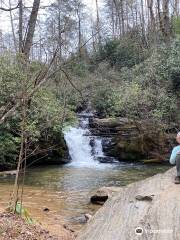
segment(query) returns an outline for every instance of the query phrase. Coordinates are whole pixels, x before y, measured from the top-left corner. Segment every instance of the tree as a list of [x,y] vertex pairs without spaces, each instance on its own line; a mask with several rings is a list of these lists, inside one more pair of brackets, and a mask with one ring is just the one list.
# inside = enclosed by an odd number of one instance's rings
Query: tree
[[169,15],[169,0],[164,0],[162,1],[163,17],[163,26],[162,31],[164,35],[166,41],[169,41],[170,37],[170,33],[171,29]]
[[[38,13],[40,5],[40,0],[34,0],[32,9],[28,23],[28,24],[25,36],[23,49],[22,51],[25,55],[25,56],[28,60],[30,52],[32,46],[34,34],[35,33],[35,29],[37,18]],[[21,13],[20,14],[21,16]],[[20,30],[21,32],[21,29]]]
[[19,3],[19,27],[18,31],[19,35],[19,53],[22,53],[23,51],[23,4],[22,0],[20,0]]
[[96,19],[97,25],[98,39],[98,43],[100,47],[102,45],[101,36],[100,24],[99,9],[98,0],[96,0]]

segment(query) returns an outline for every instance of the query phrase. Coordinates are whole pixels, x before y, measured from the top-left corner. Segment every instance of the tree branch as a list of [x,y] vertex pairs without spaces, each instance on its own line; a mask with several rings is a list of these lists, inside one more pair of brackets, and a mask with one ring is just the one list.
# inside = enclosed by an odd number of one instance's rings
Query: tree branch
[[5,11],[12,11],[17,9],[18,7],[19,9],[19,2],[18,5],[16,7],[10,8],[6,8],[0,7],[0,10]]

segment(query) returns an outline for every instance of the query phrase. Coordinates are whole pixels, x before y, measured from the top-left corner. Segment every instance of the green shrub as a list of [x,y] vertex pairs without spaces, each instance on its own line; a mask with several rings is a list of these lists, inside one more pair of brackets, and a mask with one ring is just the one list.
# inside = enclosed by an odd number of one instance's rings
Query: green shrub
[[113,71],[107,69],[104,75],[105,79],[103,84],[99,79],[99,85],[95,91],[93,102],[93,104],[99,113],[103,116],[114,116],[129,117],[139,119],[150,119],[165,123],[178,122],[180,119],[180,114],[178,110],[178,92],[180,85],[180,41],[178,40],[173,41],[170,47],[164,45],[157,49],[151,49],[152,53],[150,57],[143,62],[131,68],[121,68],[121,71],[111,72]]
[[16,164],[16,159],[17,159],[20,142],[20,138],[16,137],[11,134],[7,132],[4,132],[4,130],[1,130],[0,133],[0,170],[6,170],[10,169],[15,168]]
[[[28,102],[26,126],[25,125],[28,142],[28,155],[37,148],[43,148],[43,151],[57,144],[64,147],[62,131],[64,120],[66,125],[75,120],[75,115],[68,103],[68,96],[67,99],[67,104],[64,103],[64,89],[60,90],[58,88],[51,79],[51,84],[43,86],[37,92]],[[17,60],[9,55],[0,56],[0,113],[4,111],[9,105],[9,108],[14,105],[18,97],[21,97],[22,91],[22,86],[28,75],[29,79],[29,82],[34,79],[37,74],[43,65],[37,62],[32,62],[28,69],[29,72],[25,73],[22,71]],[[15,167],[20,145],[19,138],[16,136],[21,136],[21,116],[22,110],[19,106],[14,114],[3,123],[0,127],[0,168],[11,169],[9,168]],[[43,145],[42,142],[46,142],[46,146]],[[66,106],[66,110],[64,110],[64,106]],[[33,84],[31,84],[32,88]]]
[[128,38],[123,38],[120,40],[112,40],[108,41],[105,45],[101,47],[99,54],[97,58],[99,62],[102,61],[108,61],[112,68],[113,67],[117,67],[115,68],[120,69],[123,67],[131,67],[141,62],[145,59],[146,55],[146,51],[140,47],[140,45],[132,39]]
[[173,27],[175,34],[178,34],[179,36],[180,32],[180,17],[173,17],[172,21],[173,23]]

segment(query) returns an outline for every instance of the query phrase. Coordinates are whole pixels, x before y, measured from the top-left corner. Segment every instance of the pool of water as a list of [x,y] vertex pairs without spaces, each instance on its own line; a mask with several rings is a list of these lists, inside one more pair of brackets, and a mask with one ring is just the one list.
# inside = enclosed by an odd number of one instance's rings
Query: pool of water
[[[41,222],[45,222],[52,225],[62,223],[70,225],[73,229],[78,230],[80,229],[85,220],[84,215],[86,213],[94,214],[100,206],[92,205],[89,201],[92,192],[97,189],[103,186],[123,186],[136,181],[141,180],[160,172],[163,172],[169,168],[168,166],[158,165],[151,165],[124,163],[115,163],[113,164],[99,164],[95,167],[84,167],[82,166],[76,167],[70,164],[63,166],[55,166],[37,167],[28,169],[26,176],[24,198],[24,205],[35,219]],[[12,190],[13,177],[9,177],[7,178],[0,178],[0,204],[5,207],[9,201]],[[49,211],[44,211],[45,207],[49,209]]]

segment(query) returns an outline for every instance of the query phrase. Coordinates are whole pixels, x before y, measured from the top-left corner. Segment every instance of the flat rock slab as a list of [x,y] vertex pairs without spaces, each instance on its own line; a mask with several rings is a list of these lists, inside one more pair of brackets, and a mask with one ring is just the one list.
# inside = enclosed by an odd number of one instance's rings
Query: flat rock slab
[[78,236],[77,240],[180,240],[180,185],[174,185],[174,177],[176,173],[175,167],[162,174],[158,174],[154,176],[138,182],[129,185],[110,198],[88,223]]

